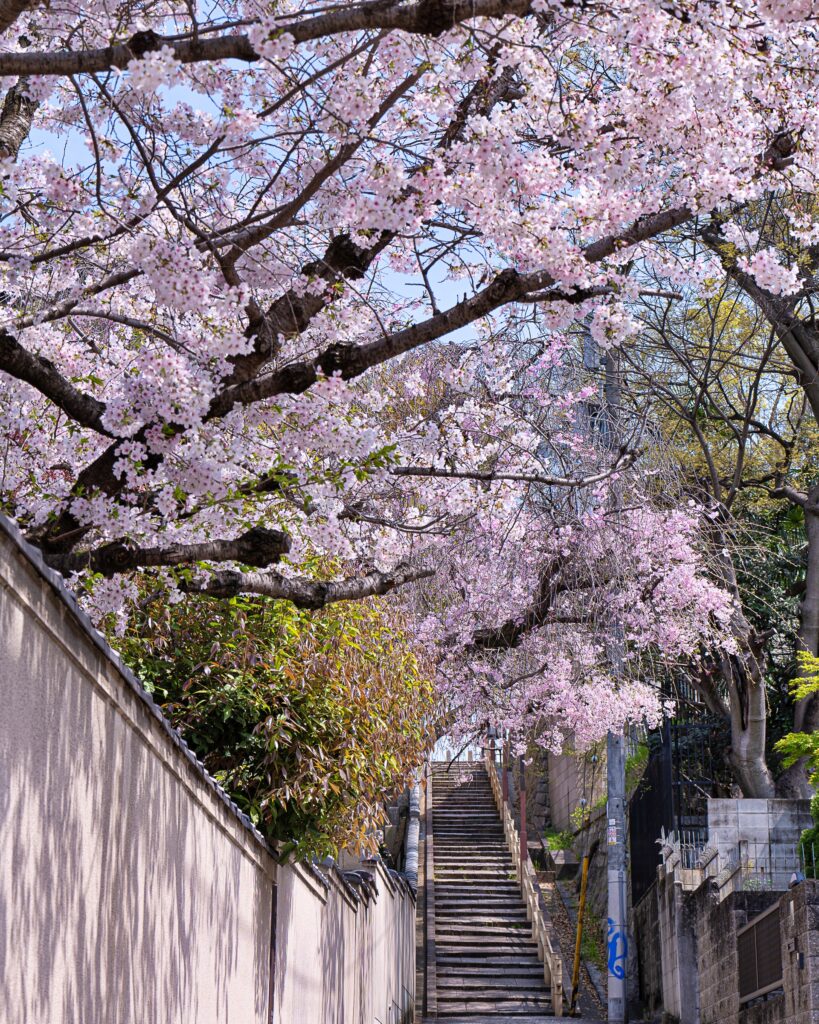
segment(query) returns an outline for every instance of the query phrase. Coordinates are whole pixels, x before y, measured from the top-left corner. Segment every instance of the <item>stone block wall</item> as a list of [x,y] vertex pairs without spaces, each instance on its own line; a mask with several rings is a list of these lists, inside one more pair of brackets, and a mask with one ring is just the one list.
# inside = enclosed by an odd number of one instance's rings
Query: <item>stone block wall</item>
[[[540,748],[532,748],[527,759],[531,762],[525,766],[527,818],[527,828],[530,847],[534,850],[539,849],[539,840],[548,825],[553,822],[551,811],[547,762],[549,755]],[[520,774],[519,759],[515,758],[511,767],[509,786],[512,809],[516,824],[520,825]]]
[[[784,1024],[816,1024],[819,1020],[819,883],[811,880],[801,883],[783,896],[780,902],[780,927],[782,935],[782,954],[784,985],[784,1002],[783,1015],[777,1019]],[[750,1012],[746,1010],[740,1019],[740,1024],[768,1024],[767,1020],[751,1020],[744,1015]]]
[[697,970],[699,983],[700,1024],[739,1024],[740,1016],[737,931],[777,902],[782,893],[768,892],[732,892],[723,902],[715,903],[713,887],[706,883],[686,901],[696,917]]
[[[786,893],[734,891],[721,900],[714,884],[708,879],[694,892],[686,892],[668,876],[667,885],[661,876],[657,891],[662,969],[663,1005],[666,1012],[684,1024],[817,1024],[819,1020],[819,882],[807,880]],[[778,902],[783,974],[782,989],[746,1005],[740,1005],[737,931]],[[644,910],[645,899],[639,909],[650,919],[650,910]]]
[[637,995],[644,1013],[653,1018],[663,1006],[662,963],[660,945],[658,941],[659,929],[658,885],[656,881],[633,909],[632,928],[635,941],[634,948],[637,954]]
[[787,888],[791,875],[798,867],[797,845],[802,831],[812,825],[809,800],[763,799],[708,799],[709,847],[717,851],[723,864],[729,863],[732,859],[743,864],[746,875],[751,875],[760,887],[783,891]]

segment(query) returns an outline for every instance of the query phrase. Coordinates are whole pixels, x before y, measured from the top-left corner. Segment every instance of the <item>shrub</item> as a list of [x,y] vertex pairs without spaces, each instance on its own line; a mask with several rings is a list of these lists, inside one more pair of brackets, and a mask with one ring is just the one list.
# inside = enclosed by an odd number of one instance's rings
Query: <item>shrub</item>
[[434,696],[430,677],[414,652],[396,610],[379,600],[334,605],[319,613],[303,612],[287,602],[241,596],[228,602],[194,598],[143,616],[117,645],[202,762],[267,837],[300,856],[335,854],[341,847],[375,850],[385,799],[407,786],[433,740]]

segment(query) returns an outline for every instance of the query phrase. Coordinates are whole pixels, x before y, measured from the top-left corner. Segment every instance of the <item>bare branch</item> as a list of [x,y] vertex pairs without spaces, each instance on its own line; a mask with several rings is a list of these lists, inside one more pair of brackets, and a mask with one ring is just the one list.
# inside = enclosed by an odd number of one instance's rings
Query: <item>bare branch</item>
[[574,478],[553,476],[535,473],[507,473],[491,471],[467,470],[454,470],[429,466],[416,466],[395,467],[391,469],[392,475],[416,477],[431,477],[474,480],[487,482],[506,481],[541,484],[546,486],[581,487],[592,485],[608,478],[613,474],[622,471],[633,464],[638,453],[633,451],[625,451],[609,469],[587,477]]

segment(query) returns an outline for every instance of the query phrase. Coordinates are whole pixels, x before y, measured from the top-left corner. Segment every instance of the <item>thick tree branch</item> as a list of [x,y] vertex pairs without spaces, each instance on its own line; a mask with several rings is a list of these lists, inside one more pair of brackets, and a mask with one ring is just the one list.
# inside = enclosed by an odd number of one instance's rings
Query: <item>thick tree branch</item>
[[8,28],[16,21],[18,17],[32,6],[32,0],[0,0],[0,32],[4,31]]
[[119,541],[112,542],[95,550],[65,554],[46,554],[46,560],[52,567],[63,573],[87,570],[106,576],[139,568],[167,566],[189,565],[203,561],[218,562],[233,561],[263,568],[275,563],[290,550],[290,539],[283,531],[257,527],[234,539],[175,545],[164,548],[141,548]]
[[104,435],[113,436],[102,424],[102,417],[105,411],[105,404],[82,392],[63,377],[49,360],[31,354],[12,336],[3,331],[0,335],[0,369],[18,379],[24,381],[34,387],[65,412],[77,423]]
[[[557,288],[551,275],[544,271],[521,275],[511,267],[499,273],[485,288],[454,306],[425,320],[360,346],[344,343],[334,344],[312,359],[290,364],[273,373],[225,388],[212,402],[207,418],[223,416],[237,404],[249,404],[284,393],[293,394],[304,392],[323,375],[329,376],[338,373],[345,379],[353,379],[373,367],[471,324],[510,302],[520,301],[534,292],[541,292],[541,300],[580,303],[594,296],[594,291],[563,291]],[[591,264],[599,262],[616,252],[653,237],[682,223],[693,215],[689,208],[682,207],[640,218],[621,232],[598,240],[583,251],[586,261]]]
[[564,557],[558,556],[543,570],[537,594],[531,608],[521,616],[507,620],[499,626],[478,630],[473,634],[472,645],[479,649],[509,649],[517,646],[528,632],[550,621],[555,598],[568,588],[568,584],[560,581],[558,577],[566,561]]
[[381,572],[374,570],[362,576],[336,581],[323,582],[302,578],[287,578],[275,573],[243,573],[236,571],[219,571],[207,582],[186,584],[186,592],[199,593],[221,598],[233,597],[243,593],[251,593],[289,601],[299,607],[316,610],[339,601],[359,600],[371,596],[385,594],[407,583],[433,576],[435,570],[400,565],[390,572]]
[[[276,34],[289,34],[297,44],[344,34],[370,30],[383,31],[398,30],[417,35],[436,36],[463,22],[477,18],[520,17],[531,14],[531,0],[417,0],[413,2],[385,3],[381,0],[371,0],[359,5],[340,5],[327,13],[292,21],[283,21]],[[161,36],[151,31],[138,32],[126,42],[96,49],[74,51],[7,53],[0,55],[0,75],[77,75],[104,72],[124,67],[135,58],[168,45],[177,60],[184,64],[230,60],[252,63],[260,58],[244,34],[230,34],[182,39]],[[7,0],[5,6],[11,8],[20,4],[20,0]]]

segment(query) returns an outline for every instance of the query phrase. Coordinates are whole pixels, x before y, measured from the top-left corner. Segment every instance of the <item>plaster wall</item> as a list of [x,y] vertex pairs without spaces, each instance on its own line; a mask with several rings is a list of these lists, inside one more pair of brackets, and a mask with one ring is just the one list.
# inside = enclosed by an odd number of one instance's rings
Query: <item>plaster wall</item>
[[414,991],[414,897],[408,885],[375,863],[352,885],[334,868],[326,876],[309,867],[278,866],[264,841],[185,747],[137,681],[95,631],[61,583],[4,517],[0,517],[0,1018],[4,1024],[369,1024],[404,1024]]
[[264,846],[178,744],[152,704],[137,692],[81,616],[6,532],[0,532],[0,908],[0,1000],[5,1024],[101,1024],[155,1021],[165,1024],[246,1024],[267,1021],[271,920],[276,865]]

